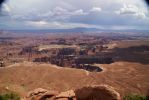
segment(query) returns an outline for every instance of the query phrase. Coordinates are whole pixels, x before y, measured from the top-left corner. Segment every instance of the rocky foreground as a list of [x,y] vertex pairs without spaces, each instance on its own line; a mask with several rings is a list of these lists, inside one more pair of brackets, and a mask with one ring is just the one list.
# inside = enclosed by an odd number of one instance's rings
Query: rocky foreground
[[33,91],[29,92],[27,97],[23,99],[28,100],[48,100],[46,99],[51,100],[121,100],[120,95],[119,93],[115,91],[112,87],[105,85],[98,85],[100,86],[95,86],[85,87],[78,89],[74,90],[70,90],[65,92],[49,91],[41,88],[36,89]]
[[[118,62],[110,64],[104,64],[96,65],[103,69],[103,71],[99,72],[88,72],[84,70],[68,68],[63,68],[48,64],[39,64],[28,62],[23,62],[25,63],[20,63],[9,66],[4,68],[0,68],[0,93],[3,93],[9,91],[13,91],[17,93],[22,97],[26,97],[30,91],[31,91],[38,88],[42,88],[47,90],[48,91],[58,91],[58,94],[62,94],[61,93],[66,91],[73,90],[75,98],[77,94],[76,90],[78,90],[84,87],[93,86],[98,86],[102,84],[105,84],[114,88],[114,90],[118,92],[121,96],[122,97],[127,94],[130,93],[136,93],[146,95],[148,95],[149,85],[149,74],[148,65],[139,64],[139,63],[122,62]],[[58,95],[53,95],[56,96]]]

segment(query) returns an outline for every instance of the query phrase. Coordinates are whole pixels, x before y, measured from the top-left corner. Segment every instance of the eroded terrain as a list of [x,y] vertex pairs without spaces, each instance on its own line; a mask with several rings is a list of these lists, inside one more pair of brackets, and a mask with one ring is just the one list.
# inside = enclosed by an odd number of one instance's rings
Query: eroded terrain
[[149,45],[148,37],[144,38],[135,37],[131,37],[111,36],[102,36],[97,34],[91,35],[80,33],[76,33],[76,35],[68,34],[47,34],[43,36],[34,36],[8,37],[4,36],[0,38],[0,92],[12,90],[18,92],[20,95],[25,96],[27,92],[32,90],[36,88],[44,88],[50,90],[65,91],[90,85],[95,85],[106,84],[112,86],[123,96],[128,93],[137,93],[141,94],[148,95],[149,89],[149,69],[148,71],[149,63]]

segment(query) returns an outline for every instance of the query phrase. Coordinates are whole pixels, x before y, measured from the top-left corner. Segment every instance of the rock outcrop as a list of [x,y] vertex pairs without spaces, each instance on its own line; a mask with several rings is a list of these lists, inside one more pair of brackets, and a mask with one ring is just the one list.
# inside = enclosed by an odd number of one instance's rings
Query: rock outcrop
[[60,92],[62,93],[55,91],[51,91],[40,88],[36,89],[33,91],[29,92],[26,100],[121,100],[120,98],[120,94],[114,90],[115,89],[111,87],[106,85],[100,85],[96,86],[92,86],[84,87],[79,89],[66,91],[67,92]]
[[57,91],[50,91],[45,89],[39,88],[37,89],[36,89],[32,91],[30,91],[27,95],[26,100],[47,100],[45,99],[50,98],[50,100],[56,100],[54,99],[55,97],[55,96],[59,94]]
[[98,86],[92,86],[84,87],[80,89],[75,90],[75,94],[77,98],[77,100],[122,100],[120,98],[120,94],[114,90],[114,88],[107,85],[102,85]]

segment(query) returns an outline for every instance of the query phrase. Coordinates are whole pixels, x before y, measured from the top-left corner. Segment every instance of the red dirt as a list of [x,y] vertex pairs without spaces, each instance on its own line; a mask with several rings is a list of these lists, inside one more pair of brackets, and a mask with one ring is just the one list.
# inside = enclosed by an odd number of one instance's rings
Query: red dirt
[[6,68],[0,68],[0,92],[7,90],[15,91],[21,95],[24,96],[26,95],[28,91],[30,91],[36,88],[42,88],[50,90],[63,91],[65,91],[73,89],[80,88],[84,86],[95,85],[106,84],[111,86],[115,88],[122,96],[128,93],[134,93],[147,94],[149,90],[149,71],[148,69],[149,65],[144,65],[137,63],[121,62],[117,62],[112,64],[108,64],[100,65],[103,69],[105,71],[97,73],[90,72],[86,73],[86,71],[77,69],[65,68],[60,68],[53,65],[45,64],[38,64],[27,62],[23,62],[25,63],[16,64]]

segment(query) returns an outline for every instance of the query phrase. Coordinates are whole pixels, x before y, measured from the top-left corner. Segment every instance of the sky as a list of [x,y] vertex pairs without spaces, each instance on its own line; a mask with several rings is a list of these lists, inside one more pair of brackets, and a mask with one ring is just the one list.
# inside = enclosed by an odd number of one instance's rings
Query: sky
[[33,29],[66,29],[82,27],[87,28],[109,29],[118,30],[131,29],[144,30],[148,30],[149,28],[149,9],[145,3],[141,0],[7,0],[7,2],[3,3],[0,15],[0,29],[3,30],[12,30]]

